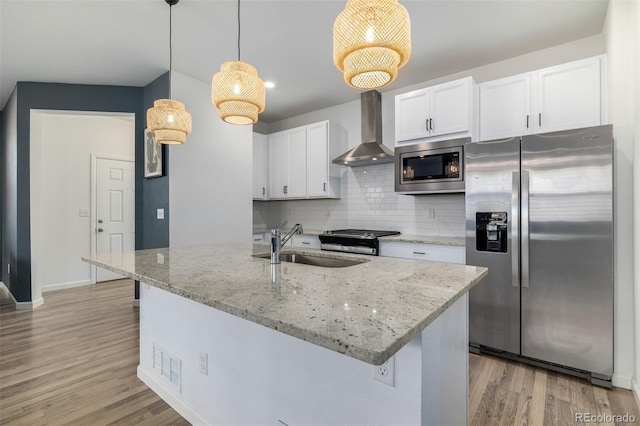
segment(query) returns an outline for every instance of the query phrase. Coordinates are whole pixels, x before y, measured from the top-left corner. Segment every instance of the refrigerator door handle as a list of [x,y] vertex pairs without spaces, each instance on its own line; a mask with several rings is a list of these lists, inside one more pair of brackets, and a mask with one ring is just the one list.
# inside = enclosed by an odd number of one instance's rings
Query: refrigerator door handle
[[511,209],[511,242],[512,254],[511,258],[512,280],[512,287],[519,287],[519,257],[520,259],[519,240],[520,228],[519,224],[520,218],[519,219],[520,195],[520,172],[512,172],[512,186]]
[[521,216],[521,262],[522,268],[521,272],[522,288],[529,288],[529,172],[522,170],[522,183]]

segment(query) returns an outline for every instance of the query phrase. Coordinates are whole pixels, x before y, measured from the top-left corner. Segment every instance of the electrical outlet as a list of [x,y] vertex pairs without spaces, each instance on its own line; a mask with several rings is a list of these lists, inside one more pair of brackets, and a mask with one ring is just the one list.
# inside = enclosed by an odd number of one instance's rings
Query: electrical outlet
[[377,366],[374,366],[373,375],[374,379],[392,387],[395,387],[395,355],[381,365]]
[[200,352],[199,357],[199,372],[207,377],[208,373],[208,356],[206,352]]
[[158,208],[157,211],[157,219],[159,220],[163,220],[164,218],[164,213],[165,213],[163,208]]
[[79,217],[90,217],[90,210],[87,208],[80,208],[79,211]]

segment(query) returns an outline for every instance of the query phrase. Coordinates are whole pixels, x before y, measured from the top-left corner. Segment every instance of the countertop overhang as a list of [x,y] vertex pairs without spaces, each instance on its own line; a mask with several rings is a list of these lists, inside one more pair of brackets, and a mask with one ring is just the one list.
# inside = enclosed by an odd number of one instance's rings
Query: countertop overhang
[[365,260],[360,264],[344,268],[330,268],[285,262],[271,266],[270,260],[253,256],[251,245],[209,245],[195,247],[154,249],[126,253],[121,256],[101,255],[81,257],[84,261],[292,336],[374,365],[381,365],[424,329],[452,304],[487,275],[487,268],[480,267],[372,256],[337,254],[316,250],[282,250],[288,252],[339,258],[351,258]]

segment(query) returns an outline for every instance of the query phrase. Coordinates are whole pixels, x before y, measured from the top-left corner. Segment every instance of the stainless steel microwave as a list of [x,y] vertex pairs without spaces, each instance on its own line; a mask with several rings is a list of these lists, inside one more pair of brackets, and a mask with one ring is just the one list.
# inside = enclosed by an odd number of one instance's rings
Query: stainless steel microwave
[[395,148],[395,191],[403,193],[415,193],[413,194],[464,192],[465,188],[464,175],[464,145],[472,140],[467,138],[433,142],[426,142]]

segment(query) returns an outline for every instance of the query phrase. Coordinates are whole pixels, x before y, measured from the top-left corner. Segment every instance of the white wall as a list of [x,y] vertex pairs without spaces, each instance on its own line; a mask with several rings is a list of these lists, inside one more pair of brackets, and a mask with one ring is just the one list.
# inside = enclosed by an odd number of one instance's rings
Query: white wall
[[635,119],[635,123],[634,168],[634,235],[634,262],[635,268],[634,272],[635,312],[635,356],[634,389],[639,405],[640,403],[640,5],[637,1],[635,4],[635,21],[634,25],[635,33],[632,38],[635,42],[634,68],[633,75],[635,75],[635,111],[634,115]]
[[252,222],[252,126],[236,126],[222,122],[211,102],[211,86],[175,72],[172,76],[172,97],[184,103],[192,116],[193,129],[184,145],[169,147],[170,183],[170,247],[202,244],[250,241]]
[[30,178],[32,274],[32,295],[33,301],[41,297],[41,292],[91,283],[91,266],[80,260],[80,256],[89,254],[92,226],[90,217],[79,217],[79,209],[84,208],[91,210],[91,154],[110,154],[134,159],[134,149],[135,131],[133,114],[65,112],[31,110]]
[[615,150],[614,155],[614,170],[615,258],[614,273],[615,277],[614,352],[614,385],[630,388],[636,360],[634,336],[634,263],[633,203],[633,156],[634,146],[638,149],[638,142],[635,137],[637,115],[633,113],[636,102],[634,98],[634,89],[637,76],[634,72],[634,57],[638,54],[635,46],[638,36],[635,20],[634,1],[610,1],[603,34],[606,40],[608,63],[608,80],[609,118],[614,127]]
[[[341,200],[254,202],[254,227],[258,229],[279,226],[286,221],[289,225],[299,222],[307,229],[314,230],[336,229],[342,227],[366,227],[397,230],[405,234],[438,235],[464,237],[465,220],[464,205],[464,196],[460,194],[417,196],[395,194],[393,186],[393,166],[377,166],[368,167],[345,168],[343,172]],[[561,45],[410,86],[382,93],[383,141],[389,148],[394,148],[394,137],[395,95],[411,90],[426,87],[471,75],[478,83],[601,54],[605,52],[603,37],[598,35]],[[360,100],[347,103],[260,126],[261,132],[270,133],[327,119],[342,126],[348,135],[348,146],[353,147],[360,143],[361,136],[360,121]],[[434,216],[429,216],[429,209],[433,209]]]

